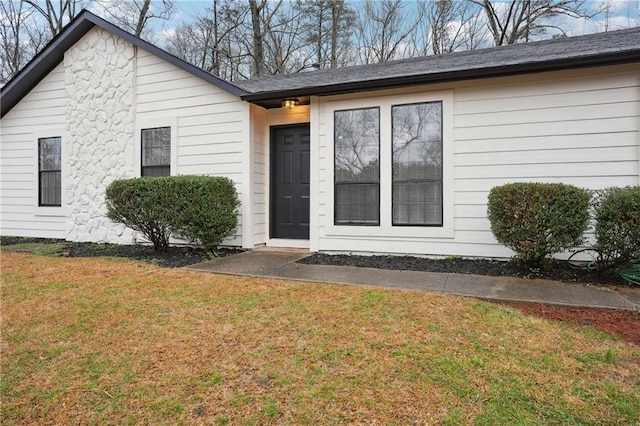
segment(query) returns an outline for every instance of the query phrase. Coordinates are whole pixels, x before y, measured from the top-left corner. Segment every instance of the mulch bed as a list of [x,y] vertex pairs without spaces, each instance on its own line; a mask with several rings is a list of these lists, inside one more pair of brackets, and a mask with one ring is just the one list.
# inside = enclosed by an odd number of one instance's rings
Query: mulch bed
[[[448,273],[465,273],[483,275],[550,279],[566,282],[570,285],[575,283],[614,287],[619,286],[631,286],[615,275],[596,271],[573,269],[565,262],[554,262],[548,270],[540,271],[523,271],[511,262],[492,260],[472,260],[459,258],[431,259],[408,256],[378,256],[332,255],[317,253],[299,261],[299,263],[363,267],[386,269],[424,271]],[[120,257],[153,263],[165,267],[181,267],[240,252],[236,249],[222,249],[214,256],[197,247],[172,247],[166,252],[155,252],[152,247],[140,245],[128,246],[123,245],[67,242],[55,239],[11,237],[1,237],[0,245],[4,246],[25,243],[58,243],[64,245],[63,255],[73,257],[94,257],[103,256]],[[625,340],[640,345],[640,312],[636,312],[586,308],[571,308],[533,303],[505,302],[500,303],[514,307],[525,313],[553,320],[559,320],[581,325],[589,325],[606,332],[614,334]]]
[[200,248],[188,246],[172,246],[165,252],[155,252],[152,246],[142,245],[125,245],[75,242],[69,242],[56,239],[28,238],[18,237],[1,237],[0,245],[4,246],[29,243],[38,243],[42,244],[53,243],[59,243],[65,245],[60,255],[71,257],[121,257],[155,264],[159,266],[175,268],[194,264],[237,253],[242,250],[227,248],[221,248],[215,254],[211,254]]
[[525,278],[538,278],[573,283],[591,284],[605,286],[631,286],[618,276],[609,272],[573,268],[565,261],[553,261],[548,269],[542,270],[524,270],[517,266],[514,262],[498,260],[454,258],[433,259],[410,256],[382,256],[332,255],[320,253],[316,253],[297,262],[307,264],[351,266],[395,270],[403,270],[472,274],[494,276],[511,276]]
[[498,301],[498,303],[516,308],[526,314],[538,316],[546,319],[564,321],[583,326],[591,326],[597,329],[617,336],[624,340],[640,345],[640,312],[623,311],[604,309],[571,308],[552,305],[547,305],[539,303],[509,302]]

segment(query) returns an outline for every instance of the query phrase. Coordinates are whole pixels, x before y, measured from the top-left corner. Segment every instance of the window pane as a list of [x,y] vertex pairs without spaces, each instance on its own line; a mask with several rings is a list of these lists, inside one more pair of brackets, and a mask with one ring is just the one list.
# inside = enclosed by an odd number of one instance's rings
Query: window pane
[[50,138],[39,138],[38,143],[39,171],[39,206],[61,206],[61,137],[52,137]]
[[393,225],[442,225],[442,102],[431,102],[396,106],[392,107],[393,181]]
[[40,170],[61,170],[61,137],[56,137],[54,138],[43,138],[39,139]]
[[149,166],[142,168],[141,176],[146,177],[155,177],[170,176],[170,166]]
[[[170,176],[170,158],[171,134],[170,127],[162,127],[160,128],[143,129],[141,134],[142,144],[142,176]],[[152,171],[149,167],[156,168]]]
[[379,224],[379,192],[377,184],[368,184],[354,183],[352,184],[340,184],[336,185],[336,203],[335,220],[336,224],[351,224],[355,223],[366,224]]
[[379,224],[379,161],[380,153],[379,108],[368,108],[339,111],[335,111],[334,116],[335,166],[335,224]]
[[170,163],[170,127],[163,127],[165,128],[143,129],[142,132],[142,166],[155,166],[164,165],[168,166]]
[[396,225],[408,225],[412,224],[433,225],[442,225],[442,191],[440,182],[406,182],[406,183],[393,183],[393,223]]

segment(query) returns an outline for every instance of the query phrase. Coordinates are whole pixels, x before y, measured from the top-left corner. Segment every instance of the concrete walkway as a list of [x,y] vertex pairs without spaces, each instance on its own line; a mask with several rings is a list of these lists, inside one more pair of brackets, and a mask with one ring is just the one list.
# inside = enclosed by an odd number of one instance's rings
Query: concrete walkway
[[532,280],[509,277],[494,277],[464,274],[385,270],[368,268],[300,264],[295,262],[309,255],[306,250],[264,248],[250,251],[186,267],[188,270],[222,274],[274,278],[312,282],[376,286],[400,289],[411,289],[494,300],[534,302],[579,307],[604,308],[640,311],[640,287],[612,289],[587,285],[571,284],[539,279]]

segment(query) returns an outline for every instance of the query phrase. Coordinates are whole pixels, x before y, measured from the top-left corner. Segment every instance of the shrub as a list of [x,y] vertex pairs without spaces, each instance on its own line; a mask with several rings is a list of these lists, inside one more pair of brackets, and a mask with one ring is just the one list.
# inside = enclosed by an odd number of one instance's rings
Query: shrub
[[629,186],[622,188],[611,188],[598,192],[594,202],[594,211],[596,246],[605,260],[614,260],[613,266],[623,264],[633,260],[640,259],[640,186]]
[[173,176],[158,178],[138,178],[114,181],[106,190],[107,206],[107,217],[113,221],[122,223],[132,229],[140,232],[152,242],[155,250],[166,251],[171,236],[181,238],[200,243],[208,251],[214,251],[223,239],[232,235],[237,226],[237,209],[239,202],[232,180],[222,177],[194,176]]
[[106,189],[107,218],[115,222],[122,223],[132,229],[141,233],[152,242],[155,251],[166,251],[168,247],[171,227],[169,214],[172,207],[172,201],[162,189],[162,179],[145,177],[122,180],[117,180],[111,183]]
[[491,225],[491,230],[498,241],[516,252],[517,260],[523,265],[528,267],[541,266],[546,258],[551,255],[579,245],[583,242],[583,235],[588,226],[590,193],[586,190],[565,184],[525,183],[513,183],[493,188],[490,192],[488,204],[488,215]]
[[233,182],[225,177],[189,176],[176,176],[170,181],[171,189],[175,196],[174,215],[172,222],[175,236],[199,243],[208,251],[213,252],[226,237],[232,236],[237,227],[237,209],[240,203]]

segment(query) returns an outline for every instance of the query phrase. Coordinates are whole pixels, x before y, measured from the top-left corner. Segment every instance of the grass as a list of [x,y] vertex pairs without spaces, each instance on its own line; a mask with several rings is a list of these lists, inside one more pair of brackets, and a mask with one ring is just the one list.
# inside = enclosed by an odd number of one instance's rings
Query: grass
[[476,300],[414,292],[207,275],[121,260],[59,258],[2,252],[2,347],[0,391],[2,424],[208,424],[221,425],[370,423],[375,424],[637,424],[640,414],[640,349],[604,333],[526,316],[513,309]]

